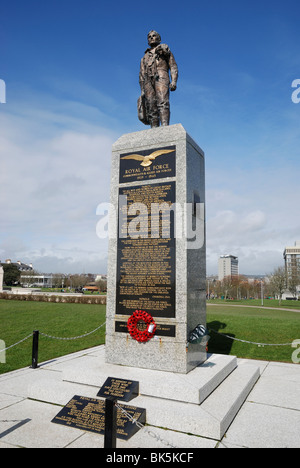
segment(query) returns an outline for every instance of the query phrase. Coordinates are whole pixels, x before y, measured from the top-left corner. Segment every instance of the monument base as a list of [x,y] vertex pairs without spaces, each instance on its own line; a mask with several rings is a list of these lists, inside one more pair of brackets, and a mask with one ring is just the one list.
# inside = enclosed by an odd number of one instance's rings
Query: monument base
[[[260,376],[259,366],[249,364],[238,365],[236,357],[223,355],[210,355],[205,363],[196,368],[186,375],[107,364],[105,360],[105,346],[91,354],[76,359],[76,366],[72,365],[66,366],[62,369],[61,381],[58,381],[58,372],[49,373],[46,381],[37,381],[30,389],[27,397],[61,405],[66,405],[75,394],[95,398],[100,388],[109,377],[139,381],[139,396],[133,400],[135,406],[146,409],[146,424],[148,425],[217,440],[221,440]],[[134,447],[134,436],[131,441]]]

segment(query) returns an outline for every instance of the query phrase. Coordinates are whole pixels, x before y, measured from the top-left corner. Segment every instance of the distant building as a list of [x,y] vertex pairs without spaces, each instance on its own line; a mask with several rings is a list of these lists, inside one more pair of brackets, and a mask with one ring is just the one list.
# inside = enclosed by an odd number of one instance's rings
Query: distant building
[[52,288],[53,286],[53,276],[51,275],[38,275],[32,274],[34,275],[30,275],[26,274],[28,275],[21,275],[20,280],[20,282],[23,287],[32,288],[36,287],[45,288]]
[[84,291],[88,291],[92,293],[94,292],[98,292],[99,290],[97,286],[93,285],[89,284],[91,285],[88,285],[81,289]]
[[100,280],[107,281],[107,275],[105,274],[99,274],[95,275],[95,282],[100,281]]
[[289,277],[295,276],[299,277],[300,275],[300,241],[296,241],[294,246],[292,247],[286,247],[283,254],[285,262],[285,266],[288,278]]
[[219,257],[218,268],[218,277],[219,281],[221,281],[226,277],[238,276],[239,272],[238,257],[231,255],[223,255]]
[[287,290],[283,297],[284,299],[297,298],[300,296],[300,241],[296,241],[294,247],[286,247],[283,254],[285,262],[285,267],[288,287],[291,291]]
[[12,265],[17,267],[19,271],[32,271],[33,269],[33,268],[32,264],[28,264],[30,265],[20,262],[22,261],[12,262],[11,259],[6,259],[4,263],[0,261],[0,265],[4,266],[5,265]]

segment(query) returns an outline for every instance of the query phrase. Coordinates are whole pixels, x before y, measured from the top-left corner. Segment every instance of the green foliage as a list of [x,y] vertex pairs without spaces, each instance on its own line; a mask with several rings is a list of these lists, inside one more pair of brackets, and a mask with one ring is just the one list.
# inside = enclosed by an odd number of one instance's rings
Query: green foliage
[[5,264],[1,266],[3,266],[4,274],[4,278],[3,280],[5,285],[7,286],[11,286],[19,282],[21,273],[20,272],[16,265],[10,264]]

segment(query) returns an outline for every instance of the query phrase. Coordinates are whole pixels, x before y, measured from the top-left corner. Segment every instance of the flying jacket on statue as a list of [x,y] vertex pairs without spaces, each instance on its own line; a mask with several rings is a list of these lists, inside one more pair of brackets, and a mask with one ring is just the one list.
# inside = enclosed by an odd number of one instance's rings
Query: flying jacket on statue
[[[144,124],[149,124],[153,127],[159,126],[159,121],[164,125],[169,125],[170,114],[169,95],[169,90],[175,90],[177,85],[178,73],[178,68],[174,57],[167,44],[160,44],[156,47],[147,49],[144,56],[141,61],[139,79],[141,90],[141,97],[138,102],[138,112],[139,118]],[[171,76],[171,83],[170,80],[169,72]]]

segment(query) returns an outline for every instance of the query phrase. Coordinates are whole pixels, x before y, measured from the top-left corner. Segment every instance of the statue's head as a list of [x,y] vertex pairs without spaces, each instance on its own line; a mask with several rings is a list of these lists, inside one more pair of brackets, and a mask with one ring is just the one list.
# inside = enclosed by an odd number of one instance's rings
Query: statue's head
[[157,31],[151,30],[148,34],[147,39],[148,37],[148,43],[150,47],[154,47],[160,44],[161,42],[161,37]]

